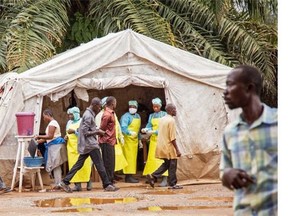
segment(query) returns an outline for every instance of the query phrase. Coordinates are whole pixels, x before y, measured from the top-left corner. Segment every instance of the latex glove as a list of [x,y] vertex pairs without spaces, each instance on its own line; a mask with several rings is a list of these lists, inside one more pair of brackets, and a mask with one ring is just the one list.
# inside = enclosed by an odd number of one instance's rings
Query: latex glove
[[143,148],[143,144],[142,144],[141,140],[139,140],[138,145],[141,150]]
[[149,131],[147,131],[147,133],[149,136],[155,133],[157,131],[151,130]]
[[146,132],[147,134],[148,130],[147,128],[143,128],[142,127],[141,132],[145,134]]
[[137,138],[137,133],[133,131],[130,131],[130,135],[135,138],[136,136]]
[[120,137],[120,142],[123,147],[124,145],[124,137]]

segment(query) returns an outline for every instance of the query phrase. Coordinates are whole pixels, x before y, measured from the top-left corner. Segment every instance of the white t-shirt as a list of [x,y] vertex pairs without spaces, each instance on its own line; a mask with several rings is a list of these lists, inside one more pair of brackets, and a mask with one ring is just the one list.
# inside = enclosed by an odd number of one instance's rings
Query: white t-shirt
[[[54,134],[53,139],[57,137],[61,136],[60,126],[59,125],[57,121],[53,119],[53,120],[49,122],[48,126],[47,126],[45,131],[46,135],[48,135],[49,127],[50,126],[52,126],[56,127]],[[51,141],[52,140],[47,140],[46,139],[47,143]]]

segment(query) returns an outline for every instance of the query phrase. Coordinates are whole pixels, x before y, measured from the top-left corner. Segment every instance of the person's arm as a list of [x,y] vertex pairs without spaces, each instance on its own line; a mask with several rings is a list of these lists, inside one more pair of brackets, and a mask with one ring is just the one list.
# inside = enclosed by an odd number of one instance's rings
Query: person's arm
[[46,140],[50,140],[54,138],[54,135],[56,128],[55,126],[49,125],[48,128],[48,134],[44,135],[41,135],[35,136],[35,140],[36,138],[37,140],[40,139],[40,140],[42,139]]
[[108,114],[104,111],[103,115],[102,116],[100,126],[99,128],[104,131],[106,131],[108,128],[108,124],[111,120],[111,116],[110,115],[106,115]]
[[[139,129],[138,131],[134,131],[136,132],[138,136],[137,135],[139,142],[139,146],[142,146],[140,148],[144,147],[143,146],[142,141],[141,143],[141,139],[140,128]],[[139,118],[140,120],[140,125],[141,127],[141,116],[137,113],[135,117]]]
[[147,129],[147,131],[152,130],[152,118],[153,114],[150,114],[149,117],[148,121],[146,125],[145,129]]
[[150,114],[148,120],[148,121],[145,128],[142,128],[141,131],[142,133],[147,134],[150,136],[152,133],[152,127],[153,129],[152,122],[152,118],[153,114]]
[[231,190],[246,187],[252,183],[254,183],[254,179],[250,176],[243,170],[235,168],[233,168],[232,161],[229,149],[228,150],[226,139],[225,141],[225,136],[223,136],[223,143],[221,156],[220,165],[220,178],[222,182],[222,185],[226,187]]
[[68,131],[69,127],[72,122],[73,121],[69,120],[68,121],[66,125],[66,131]]
[[180,152],[176,142],[176,124],[174,118],[171,122],[170,120],[167,126],[168,127],[168,131],[169,135],[168,133],[169,139],[170,139],[173,146],[175,148],[177,157],[180,157],[181,156],[181,152]]
[[102,135],[106,133],[100,129],[95,128],[91,128],[91,124],[94,119],[92,116],[88,116],[90,117],[83,118],[82,121],[83,121],[82,125],[81,130],[84,136],[87,136]]
[[181,153],[178,148],[176,141],[176,139],[171,141],[176,151],[177,157],[180,157],[181,155]]
[[121,129],[123,134],[127,135],[131,135],[130,131],[128,129],[129,124],[131,123],[130,116],[126,114],[125,114],[121,117],[120,122]]

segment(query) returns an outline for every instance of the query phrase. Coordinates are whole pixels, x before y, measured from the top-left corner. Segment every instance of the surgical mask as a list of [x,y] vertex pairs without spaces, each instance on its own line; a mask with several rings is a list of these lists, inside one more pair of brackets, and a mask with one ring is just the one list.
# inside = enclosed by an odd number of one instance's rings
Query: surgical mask
[[129,108],[129,113],[131,114],[135,114],[137,111],[137,109],[135,108]]

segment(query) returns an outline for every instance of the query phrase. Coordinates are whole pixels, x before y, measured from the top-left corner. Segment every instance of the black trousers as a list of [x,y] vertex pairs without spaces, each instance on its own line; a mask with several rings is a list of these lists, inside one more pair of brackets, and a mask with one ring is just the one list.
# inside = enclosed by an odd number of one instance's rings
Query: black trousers
[[115,162],[115,149],[113,145],[106,143],[101,143],[100,145],[102,153],[102,157],[104,162],[104,167],[105,165],[106,172],[110,181],[113,182],[114,178]]
[[176,174],[177,168],[177,159],[163,159],[164,161],[158,169],[152,173],[152,176],[156,178],[157,178],[161,177],[164,172],[168,170],[168,182],[169,186],[173,186],[177,184],[177,178]]
[[95,166],[102,181],[103,187],[104,188],[105,188],[112,183],[111,182],[108,177],[105,169],[103,161],[101,155],[100,149],[95,149],[90,152],[86,154],[80,154],[78,159],[77,161],[67,174],[63,180],[64,183],[66,184],[70,184],[70,181],[76,173],[76,172],[82,168],[84,163],[88,156],[89,157],[90,156]]

